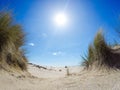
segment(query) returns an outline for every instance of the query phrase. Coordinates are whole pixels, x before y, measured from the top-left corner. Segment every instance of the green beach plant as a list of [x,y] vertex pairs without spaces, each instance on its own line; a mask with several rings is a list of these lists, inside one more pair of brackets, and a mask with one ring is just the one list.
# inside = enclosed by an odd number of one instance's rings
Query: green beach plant
[[118,50],[113,50],[106,42],[102,31],[98,31],[98,32],[94,39],[93,45],[90,45],[88,49],[88,55],[84,57],[83,58],[84,62],[83,60],[83,64],[88,70],[88,68],[92,68],[93,66],[97,66],[95,67],[98,68],[105,67],[109,69],[112,68],[120,68],[120,52],[116,51]]
[[19,68],[21,70],[26,70],[27,68],[27,60],[25,56],[26,55],[22,55],[22,50],[21,52],[20,47],[24,45],[25,41],[25,35],[22,29],[21,25],[15,23],[11,16],[10,12],[0,12],[0,67],[5,68],[10,67],[15,68]]

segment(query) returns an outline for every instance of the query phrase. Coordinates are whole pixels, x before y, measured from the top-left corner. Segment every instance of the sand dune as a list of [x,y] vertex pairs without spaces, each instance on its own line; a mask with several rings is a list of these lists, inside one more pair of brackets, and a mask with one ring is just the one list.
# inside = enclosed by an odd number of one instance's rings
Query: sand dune
[[28,65],[28,69],[29,73],[13,73],[4,71],[0,71],[0,90],[119,90],[120,88],[120,73],[119,71],[103,72],[98,71],[100,72],[93,70],[95,71],[82,71],[83,67],[73,66],[75,67],[69,67],[70,74],[71,74],[70,76],[66,76],[66,68],[62,67],[46,67],[46,69],[35,67],[37,66],[32,65]]

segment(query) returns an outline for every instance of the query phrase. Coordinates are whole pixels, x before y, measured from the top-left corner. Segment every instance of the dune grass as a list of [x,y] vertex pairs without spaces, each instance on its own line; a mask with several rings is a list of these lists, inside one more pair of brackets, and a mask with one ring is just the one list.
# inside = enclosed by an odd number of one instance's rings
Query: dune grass
[[26,70],[27,68],[27,60],[24,54],[23,55],[23,51],[19,48],[24,45],[25,41],[24,39],[25,35],[22,29],[21,25],[15,23],[9,12],[0,12],[0,67],[3,68],[7,69],[14,68],[22,70]]
[[95,36],[93,44],[89,46],[88,51],[88,55],[84,57],[83,58],[84,61],[83,64],[87,69],[92,68],[94,66],[95,68],[99,68],[99,69],[103,67],[106,67],[108,69],[115,68],[113,69],[117,68],[115,69],[120,69],[120,52],[111,48],[106,42],[103,34],[102,31],[98,31],[97,35]]

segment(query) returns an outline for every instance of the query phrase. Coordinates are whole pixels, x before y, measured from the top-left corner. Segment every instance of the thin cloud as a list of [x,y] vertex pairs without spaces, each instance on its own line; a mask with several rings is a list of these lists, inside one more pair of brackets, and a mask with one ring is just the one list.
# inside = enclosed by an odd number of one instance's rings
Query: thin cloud
[[35,46],[35,44],[33,43],[29,43],[30,46]]
[[55,56],[58,54],[55,52],[53,52],[52,55]]
[[52,55],[54,56],[63,55],[63,52],[59,51],[55,52],[53,52]]

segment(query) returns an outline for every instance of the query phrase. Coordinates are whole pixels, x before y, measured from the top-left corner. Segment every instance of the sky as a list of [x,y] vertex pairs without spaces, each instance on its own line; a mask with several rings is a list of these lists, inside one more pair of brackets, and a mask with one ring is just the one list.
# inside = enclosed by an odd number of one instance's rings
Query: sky
[[[83,61],[81,57],[87,54],[87,50],[90,43],[91,44],[96,34],[99,29],[103,29],[105,33],[106,40],[111,43],[113,43],[113,42],[116,38],[119,39],[116,34],[115,32],[115,28],[119,25],[120,15],[120,0],[0,0],[0,7],[1,11],[3,9],[12,11],[13,16],[14,20],[22,26],[24,31],[26,34],[26,43],[24,47],[27,51],[26,55],[29,61],[29,62],[41,65],[56,66],[69,66],[80,65]],[[64,13],[66,17],[65,17],[67,20],[66,24],[62,26],[58,26],[55,20],[56,15],[60,13]]]

